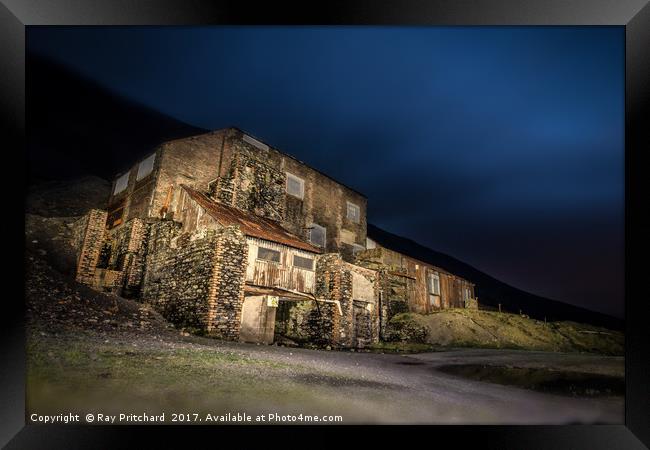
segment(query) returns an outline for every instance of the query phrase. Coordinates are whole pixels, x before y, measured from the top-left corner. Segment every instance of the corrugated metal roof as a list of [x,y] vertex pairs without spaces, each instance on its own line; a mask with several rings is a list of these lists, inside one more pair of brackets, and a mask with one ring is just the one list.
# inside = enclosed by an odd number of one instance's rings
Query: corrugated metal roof
[[322,253],[321,249],[308,243],[286,230],[278,223],[262,217],[247,213],[231,206],[215,201],[209,198],[204,194],[186,185],[180,185],[190,196],[194,200],[212,217],[220,224],[224,226],[237,225],[245,235],[262,239],[286,245],[295,248],[315,253]]

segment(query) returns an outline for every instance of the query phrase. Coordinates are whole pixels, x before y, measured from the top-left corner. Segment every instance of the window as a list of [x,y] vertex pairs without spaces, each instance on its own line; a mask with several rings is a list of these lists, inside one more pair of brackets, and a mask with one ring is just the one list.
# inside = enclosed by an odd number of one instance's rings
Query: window
[[108,212],[107,223],[107,229],[111,229],[115,227],[123,222],[123,216],[124,212],[125,200],[124,200]]
[[293,260],[293,266],[309,270],[313,270],[313,259],[299,256],[298,255],[294,255]]
[[326,228],[323,227],[317,224],[313,224],[310,226],[309,241],[313,244],[321,247],[325,247],[326,241]]
[[129,176],[130,172],[127,172],[121,176],[116,180],[113,195],[116,195],[126,189],[128,185]]
[[439,274],[438,272],[434,272],[429,274],[429,293],[433,295],[440,295],[440,279]]
[[258,252],[257,259],[275,262],[280,263],[280,252],[275,250],[262,247],[258,247]]
[[267,150],[269,149],[268,145],[265,144],[245,134],[244,134],[242,139],[246,142],[262,150]]
[[347,218],[353,222],[355,223],[359,223],[360,221],[360,210],[359,206],[350,202],[346,202],[347,204]]
[[465,287],[463,291],[463,299],[464,301],[468,301],[471,297],[471,290],[469,287]]
[[153,169],[156,154],[154,153],[148,157],[144,160],[139,163],[136,179],[136,181],[140,180],[151,173]]
[[286,189],[287,193],[293,196],[298,198],[303,199],[304,195],[304,180],[294,175],[287,172],[287,182]]

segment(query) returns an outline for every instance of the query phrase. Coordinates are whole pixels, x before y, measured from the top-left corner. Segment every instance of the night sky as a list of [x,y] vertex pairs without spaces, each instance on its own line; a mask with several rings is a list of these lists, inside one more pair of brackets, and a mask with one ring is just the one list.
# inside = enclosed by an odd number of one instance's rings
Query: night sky
[[212,130],[234,125],[364,193],[368,198],[368,220],[380,227],[456,257],[505,282],[535,294],[623,317],[624,205],[624,27],[256,27],[144,28],[29,28],[28,49],[62,63],[116,93],[192,125]]

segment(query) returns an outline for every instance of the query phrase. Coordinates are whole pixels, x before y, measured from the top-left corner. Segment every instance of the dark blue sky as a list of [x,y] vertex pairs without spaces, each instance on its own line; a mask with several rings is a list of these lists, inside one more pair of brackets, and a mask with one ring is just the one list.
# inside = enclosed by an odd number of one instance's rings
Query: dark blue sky
[[620,27],[252,27],[171,28],[144,27],[140,28],[29,28],[28,49],[59,61],[115,92],[188,123],[213,130],[234,124],[368,195],[369,220],[379,226],[456,257],[508,283],[537,294],[619,316],[623,314],[624,101],[624,29]]

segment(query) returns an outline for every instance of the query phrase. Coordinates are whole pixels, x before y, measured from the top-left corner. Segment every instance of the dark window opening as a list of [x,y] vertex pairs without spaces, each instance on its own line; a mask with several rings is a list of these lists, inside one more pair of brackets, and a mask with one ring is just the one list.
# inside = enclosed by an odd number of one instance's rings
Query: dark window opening
[[121,206],[111,211],[108,215],[107,222],[108,229],[111,229],[117,226],[123,222],[124,206]]
[[326,229],[321,226],[316,224],[312,224],[310,228],[309,239],[311,243],[317,246],[325,247],[326,241]]
[[293,260],[293,266],[309,270],[313,270],[313,259],[299,256],[298,255],[294,255]]
[[258,252],[257,259],[275,262],[280,263],[280,252],[275,250],[262,247],[258,247]]

